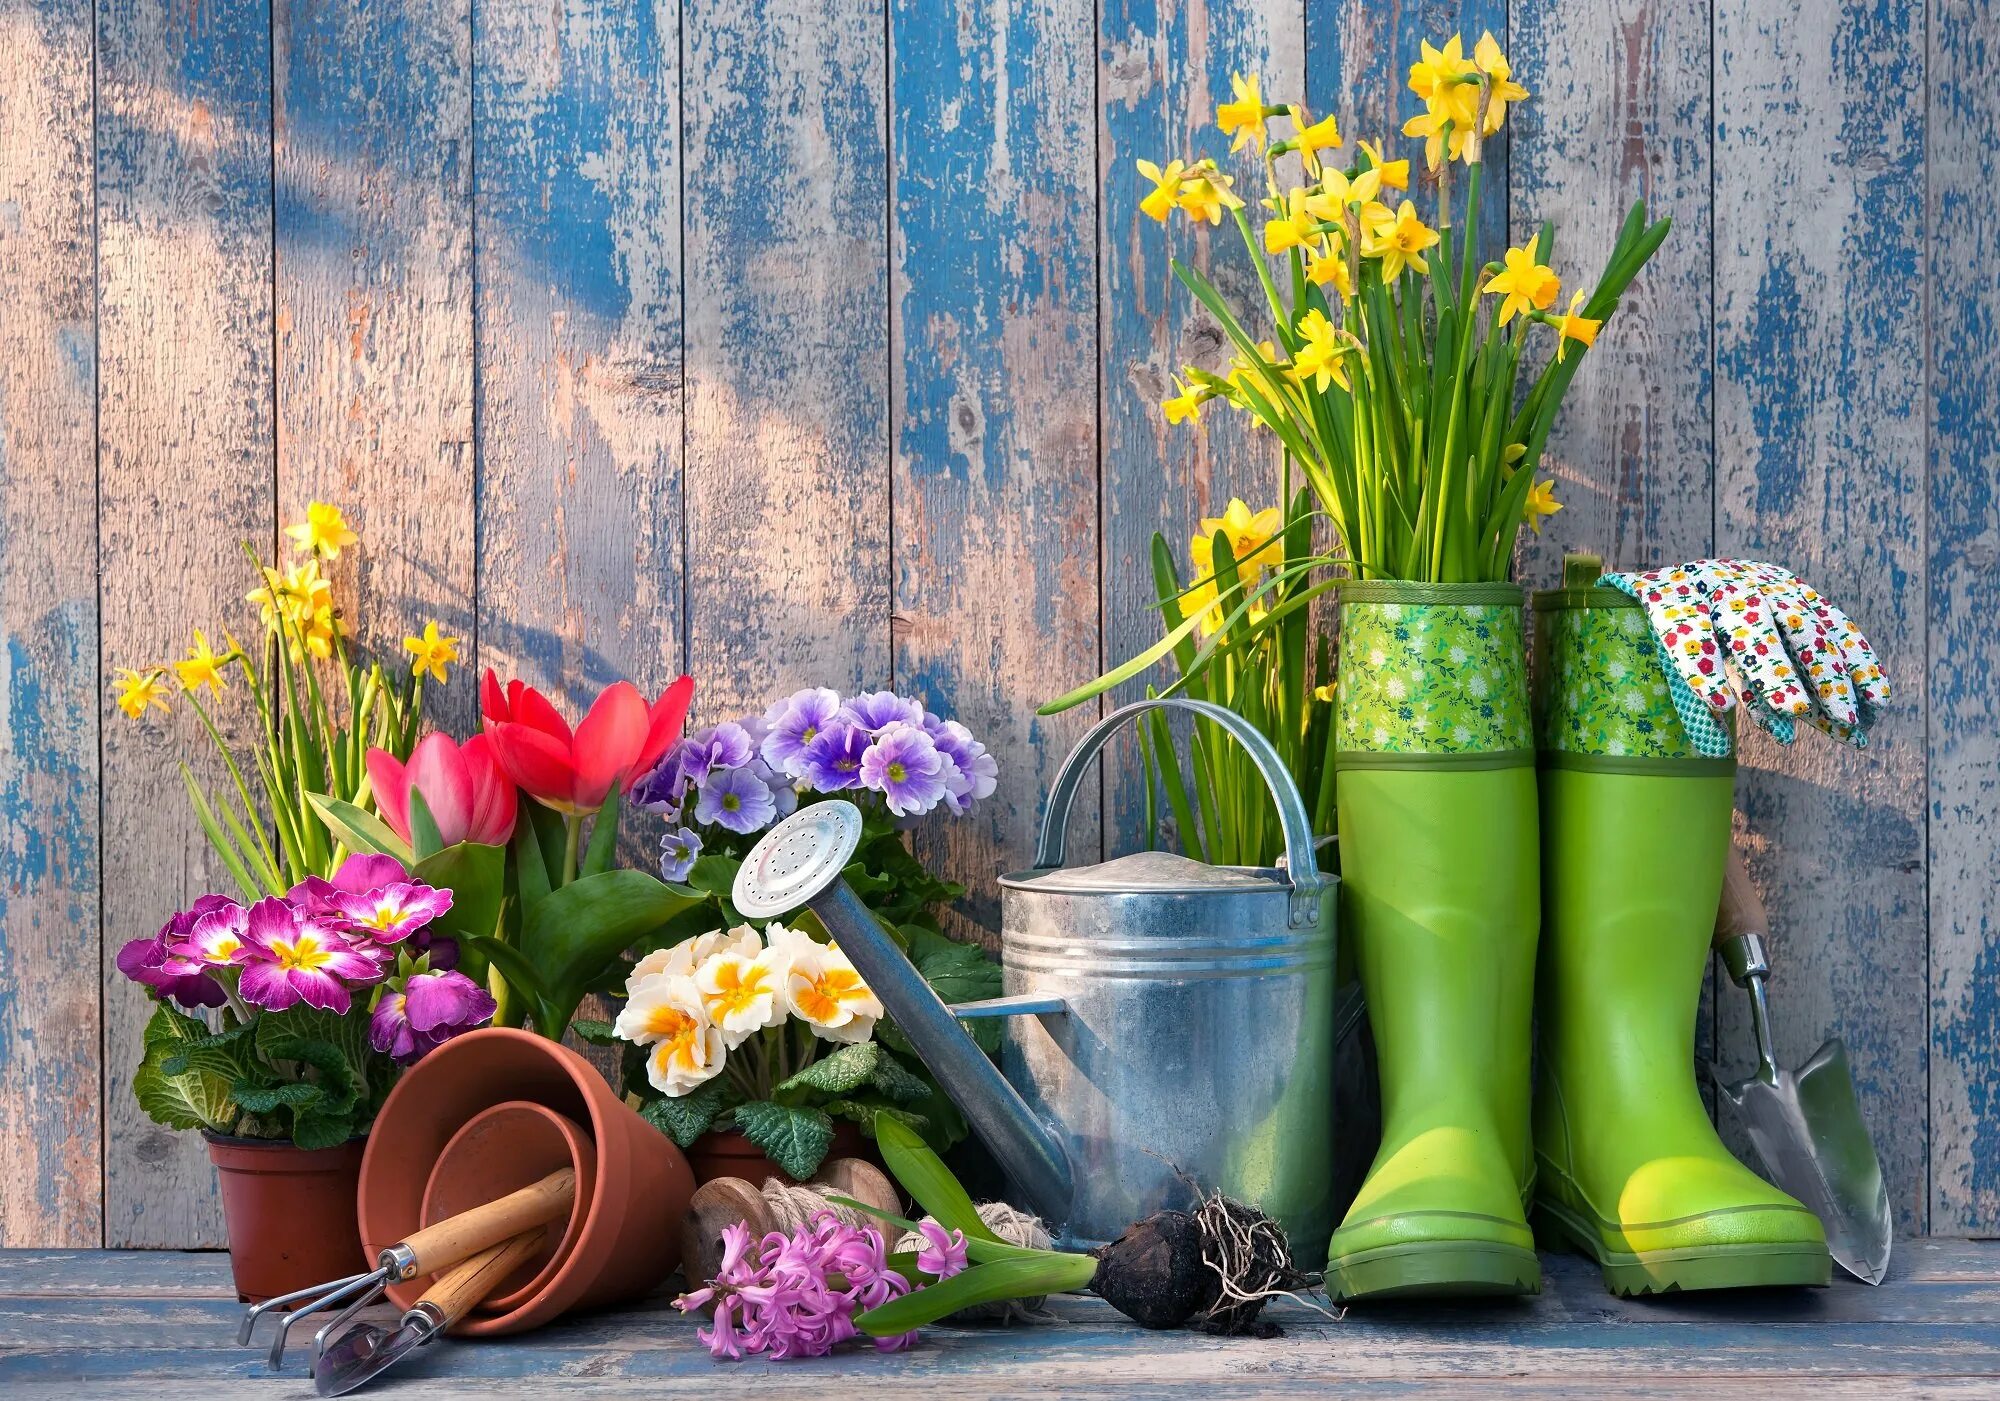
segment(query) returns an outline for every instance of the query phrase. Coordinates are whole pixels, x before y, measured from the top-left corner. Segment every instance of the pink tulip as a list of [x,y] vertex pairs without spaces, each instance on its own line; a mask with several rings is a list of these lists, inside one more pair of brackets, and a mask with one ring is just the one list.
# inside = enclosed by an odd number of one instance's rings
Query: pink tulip
[[378,808],[387,824],[406,842],[411,840],[409,795],[412,787],[421,793],[446,847],[467,841],[490,845],[505,845],[514,830],[517,813],[516,788],[496,759],[490,739],[482,733],[458,745],[447,734],[432,733],[417,744],[406,767],[381,748],[368,750],[366,761]]

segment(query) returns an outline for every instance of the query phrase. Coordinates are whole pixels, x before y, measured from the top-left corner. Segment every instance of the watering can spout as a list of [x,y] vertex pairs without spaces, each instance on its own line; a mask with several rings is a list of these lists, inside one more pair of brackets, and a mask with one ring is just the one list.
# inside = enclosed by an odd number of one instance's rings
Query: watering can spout
[[831,799],[803,807],[766,833],[744,860],[733,885],[732,900],[739,912],[753,919],[773,919],[804,907],[812,910],[1034,1210],[1053,1226],[1067,1220],[1073,1199],[1072,1166],[1061,1139],[1035,1115],[840,876],[861,836],[862,816],[853,804]]

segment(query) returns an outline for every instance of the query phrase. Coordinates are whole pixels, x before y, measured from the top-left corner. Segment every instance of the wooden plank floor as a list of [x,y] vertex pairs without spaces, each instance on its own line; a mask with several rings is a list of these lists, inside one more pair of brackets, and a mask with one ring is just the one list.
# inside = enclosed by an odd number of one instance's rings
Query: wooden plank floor
[[[1877,1290],[1844,1280],[1825,1291],[1621,1301],[1603,1292],[1594,1270],[1569,1257],[1547,1257],[1545,1294],[1519,1304],[1352,1310],[1336,1323],[1289,1305],[1275,1313],[1285,1335],[1269,1341],[1141,1331],[1093,1299],[1058,1300],[1059,1323],[1036,1328],[930,1329],[914,1351],[889,1357],[861,1351],[815,1362],[715,1364],[694,1341],[692,1324],[657,1300],[640,1307],[573,1319],[525,1338],[483,1343],[441,1342],[379,1382],[381,1392],[430,1397],[691,1394],[710,1398],[866,1395],[875,1401],[949,1393],[956,1401],[1012,1397],[1202,1397],[1448,1394],[1545,1397],[2000,1396],[2000,1242],[1905,1241],[1889,1281]],[[237,1318],[224,1257],[214,1253],[0,1251],[0,1396],[193,1396],[223,1401],[310,1396],[301,1353],[273,1377],[258,1352],[235,1346]]]

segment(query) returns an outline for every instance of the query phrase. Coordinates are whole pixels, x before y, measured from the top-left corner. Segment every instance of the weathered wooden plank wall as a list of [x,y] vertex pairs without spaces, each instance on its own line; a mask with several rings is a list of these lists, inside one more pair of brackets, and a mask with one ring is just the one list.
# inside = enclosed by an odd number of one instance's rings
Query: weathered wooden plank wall
[[[1595,266],[1626,203],[1641,194],[1677,228],[1585,368],[1550,452],[1567,508],[1522,552],[1522,577],[1543,583],[1567,546],[1637,565],[1724,549],[1772,554],[1854,604],[1901,690],[1869,752],[1750,744],[1741,793],[1747,836],[1785,945],[1784,1050],[1802,1057],[1828,1029],[1848,1039],[1905,1230],[2000,1231],[2000,969],[1996,660],[2000,355],[1989,0],[1436,1],[1400,6],[1199,0],[649,0],[276,0],[0,0],[0,611],[8,644],[0,740],[0,1244],[203,1245],[220,1237],[200,1147],[147,1124],[124,1089],[144,1008],[109,956],[217,876],[177,793],[180,716],[125,722],[106,694],[115,666],[177,654],[192,622],[229,616],[245,586],[233,540],[263,544],[314,495],[348,503],[368,538],[344,602],[378,645],[435,615],[482,661],[583,698],[619,674],[653,688],[687,665],[718,716],[806,683],[915,685],[974,725],[1001,756],[1003,790],[978,819],[925,838],[974,887],[1025,853],[1053,765],[1090,716],[1036,721],[1032,706],[1154,637],[1148,542],[1279,482],[1269,447],[1216,414],[1203,433],[1165,430],[1155,404],[1181,363],[1217,359],[1221,339],[1172,284],[1166,258],[1186,255],[1244,286],[1234,235],[1145,219],[1131,162],[1193,148],[1236,71],[1338,114],[1350,135],[1399,137],[1405,63],[1419,37],[1492,28],[1535,93],[1494,157],[1489,234],[1558,221],[1557,267],[1573,281]],[[1134,837],[1139,790],[1114,760],[1102,811],[1078,815],[1086,848]],[[1743,1017],[1725,997],[1711,1043],[1742,1063]],[[440,714],[468,723],[473,688],[455,681]],[[993,924],[990,888],[963,918]]]

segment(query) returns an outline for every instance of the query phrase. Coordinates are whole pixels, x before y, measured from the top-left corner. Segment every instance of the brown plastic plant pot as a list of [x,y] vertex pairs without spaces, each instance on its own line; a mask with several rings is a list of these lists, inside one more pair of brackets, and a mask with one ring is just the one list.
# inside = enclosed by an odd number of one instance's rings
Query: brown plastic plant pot
[[[774,1177],[787,1182],[796,1181],[740,1132],[712,1130],[695,1139],[686,1151],[697,1185],[725,1178],[741,1179],[757,1186]],[[825,1161],[849,1157],[875,1158],[877,1151],[872,1141],[864,1138],[858,1126],[846,1121],[837,1121]]]
[[[596,1172],[582,1226],[569,1255],[541,1289],[503,1317],[473,1317],[453,1331],[477,1337],[520,1332],[546,1323],[566,1312],[633,1298],[653,1288],[679,1265],[678,1228],[694,1186],[687,1162],[670,1140],[619,1100],[597,1070],[575,1052],[534,1034],[512,1028],[486,1028],[454,1038],[429,1054],[401,1078],[377,1118],[360,1172],[359,1217],[361,1238],[371,1254],[419,1229],[429,1176],[453,1134],[482,1111],[507,1101],[528,1100],[565,1115],[587,1131],[596,1149]],[[422,1295],[425,1281],[413,1280],[389,1288],[390,1299],[407,1309]]]
[[481,1112],[459,1129],[448,1142],[431,1172],[420,1209],[426,1226],[454,1217],[531,1185],[564,1166],[574,1168],[576,1188],[569,1216],[543,1233],[541,1244],[471,1311],[474,1316],[500,1318],[527,1303],[549,1283],[581,1237],[594,1187],[597,1159],[592,1139],[574,1120],[541,1104],[513,1099]]
[[240,1300],[253,1304],[368,1268],[351,1209],[363,1160],[363,1141],[359,1139],[328,1149],[305,1150],[287,1141],[230,1137],[204,1131],[209,1157],[217,1172],[235,1284]]

